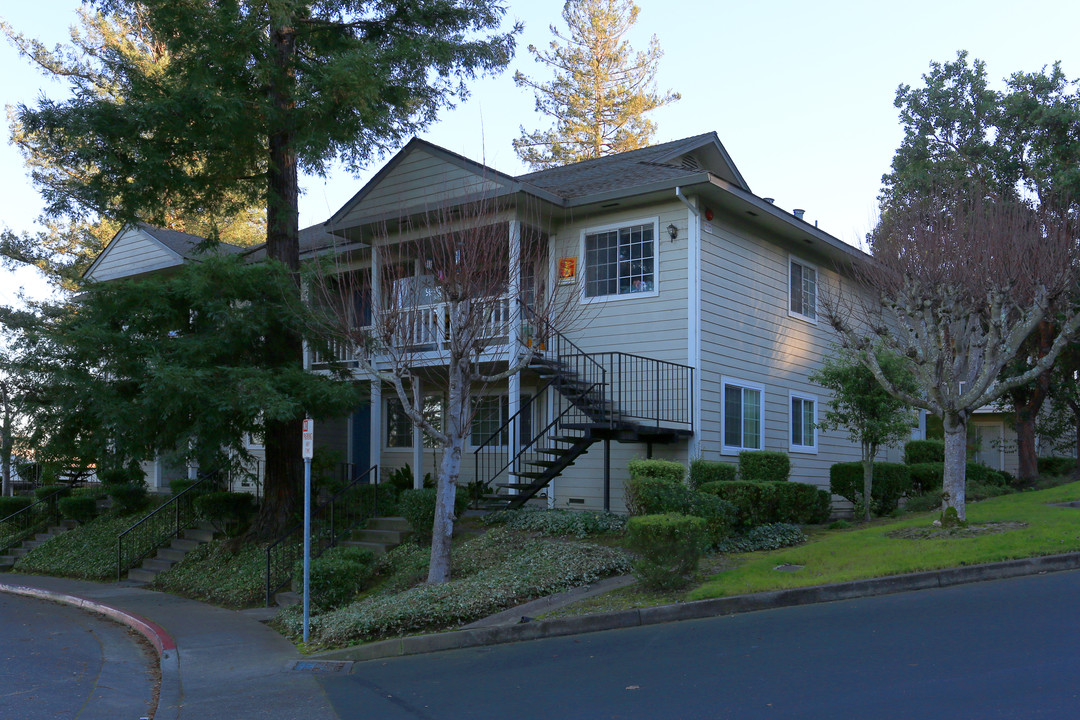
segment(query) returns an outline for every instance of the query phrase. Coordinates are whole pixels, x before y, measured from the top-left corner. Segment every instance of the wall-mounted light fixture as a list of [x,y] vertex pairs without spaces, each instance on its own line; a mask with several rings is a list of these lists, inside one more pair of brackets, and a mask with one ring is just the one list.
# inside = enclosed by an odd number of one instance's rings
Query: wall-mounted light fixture
[[673,222],[666,227],[671,241],[675,241],[678,236],[678,229],[677,227]]

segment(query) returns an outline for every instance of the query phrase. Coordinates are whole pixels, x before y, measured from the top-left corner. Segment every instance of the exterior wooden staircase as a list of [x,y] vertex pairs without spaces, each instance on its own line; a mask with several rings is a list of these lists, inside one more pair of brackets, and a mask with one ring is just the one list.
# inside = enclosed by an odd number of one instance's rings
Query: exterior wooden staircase
[[[693,368],[683,365],[619,352],[585,353],[562,335],[549,330],[542,345],[548,350],[533,357],[528,369],[542,381],[536,395],[523,404],[522,408],[475,450],[476,480],[495,490],[483,496],[489,509],[518,508],[542,491],[598,441],[648,444],[650,455],[652,443],[673,443],[693,434],[692,409]],[[536,434],[530,433],[535,407],[553,406],[552,420]],[[520,446],[515,454],[508,438],[519,438]],[[548,393],[556,396],[549,402]]]

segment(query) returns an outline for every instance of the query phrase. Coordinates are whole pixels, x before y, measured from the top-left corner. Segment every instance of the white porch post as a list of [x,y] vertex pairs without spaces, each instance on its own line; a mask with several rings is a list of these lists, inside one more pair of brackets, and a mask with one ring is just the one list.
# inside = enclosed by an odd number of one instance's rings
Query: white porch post
[[[508,286],[509,292],[508,363],[515,363],[520,353],[520,332],[522,321],[522,311],[519,302],[521,295],[521,221],[516,219],[509,222],[509,271]],[[515,417],[521,408],[521,372],[510,375],[508,382],[508,417]],[[510,426],[510,458],[516,458],[521,446],[520,423],[516,421]],[[516,463],[514,469],[519,469]]]
[[[424,471],[423,464],[423,444],[424,434],[422,429],[414,423],[412,428],[413,462],[413,485],[414,489],[423,489],[423,484]],[[423,411],[423,390],[422,381],[418,378],[414,378],[413,382],[419,389],[419,395],[421,399],[421,406],[418,410]]]
[[[382,391],[381,382],[373,378],[370,384],[370,419],[369,442],[369,459],[372,466],[381,466],[381,443],[383,425],[382,418]],[[379,482],[383,481],[380,468]]]

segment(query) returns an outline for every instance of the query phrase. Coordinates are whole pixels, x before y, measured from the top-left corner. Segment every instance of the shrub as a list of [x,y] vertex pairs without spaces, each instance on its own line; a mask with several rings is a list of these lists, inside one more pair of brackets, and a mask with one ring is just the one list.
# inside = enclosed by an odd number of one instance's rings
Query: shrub
[[[983,500],[1014,492],[1002,484],[998,484],[991,482],[969,481],[966,486],[965,491],[966,500],[970,502]],[[994,470],[990,470],[990,473],[997,474]]]
[[[414,474],[410,465],[407,462],[405,465],[394,469],[386,473],[384,482],[379,484],[384,484],[393,488],[398,495],[408,490],[413,489],[414,483]],[[430,472],[425,474],[423,481],[423,488],[436,488],[437,482]]]
[[633,516],[627,524],[627,543],[629,548],[639,556],[633,563],[634,573],[645,587],[661,590],[681,587],[687,583],[689,575],[696,571],[707,542],[706,522],[701,518],[676,514]]
[[257,508],[255,496],[245,492],[210,492],[198,495],[194,500],[194,506],[198,514],[220,532],[224,533],[230,537],[234,537],[247,528]]
[[773,550],[800,544],[806,541],[807,537],[797,526],[786,523],[772,523],[753,528],[746,533],[737,537],[729,539],[719,545],[717,549],[721,552],[737,553]]
[[82,495],[78,496],[64,497],[60,498],[58,505],[59,510],[62,516],[81,525],[91,522],[97,516],[97,500],[90,496]]
[[23,461],[15,463],[15,471],[23,482],[28,482],[35,483],[41,481],[43,473],[42,464],[35,462]]
[[1076,466],[1076,459],[1067,457],[1046,457],[1037,459],[1037,468],[1040,476],[1064,476],[1070,474]]
[[686,476],[687,469],[683,464],[671,461],[652,459],[644,460],[640,459],[630,461],[627,466],[631,479],[653,478],[681,484]]
[[34,495],[36,500],[41,501],[57,492],[61,493],[55,499],[69,496],[71,493],[71,488],[69,485],[55,484],[40,486],[34,490]]
[[927,462],[925,463],[909,464],[908,469],[912,484],[911,494],[920,495],[941,490],[943,484],[944,462]]
[[1008,481],[1005,475],[985,465],[974,462],[968,462],[966,465],[966,480],[968,484],[975,483],[975,484],[1004,486]]
[[30,506],[34,502],[30,497],[22,496],[13,496],[9,497],[0,497],[0,520],[5,518]]
[[712,461],[699,459],[691,462],[689,472],[689,486],[696,489],[707,482],[732,481],[736,479],[737,466],[733,464],[719,461]]
[[[374,574],[375,558],[374,553],[368,549],[344,546],[332,547],[319,557],[311,561],[309,580],[310,590],[310,603],[313,609],[320,611],[330,610],[348,604],[371,578]],[[293,576],[295,585],[302,590],[303,574],[303,562],[301,558],[294,568]]]
[[913,440],[906,443],[904,449],[904,464],[911,465],[916,464],[944,462],[944,442],[941,440]]
[[925,512],[933,510],[940,509],[942,502],[942,491],[939,489],[910,497],[905,502],[904,509],[909,512]]
[[169,481],[169,485],[170,491],[174,496],[179,494],[193,485],[198,481],[186,478],[179,478]]
[[[398,501],[400,512],[410,524],[418,540],[427,544],[431,541],[437,497],[437,488],[425,488],[418,490],[407,490],[402,493]],[[468,506],[469,498],[467,489],[458,487],[456,491],[454,510],[455,517],[460,517]]]
[[830,494],[809,484],[786,482],[758,482],[735,481],[709,483],[701,487],[702,492],[713,494],[735,506],[736,515],[735,526],[745,528],[774,523],[820,524],[827,521],[831,510]]
[[625,529],[626,520],[624,516],[611,513],[568,510],[548,510],[528,508],[491,513],[484,517],[484,523],[490,525],[503,524],[512,529],[538,533],[547,536],[571,536],[582,538],[592,535],[619,533]]
[[106,486],[106,491],[113,501],[113,512],[118,515],[128,515],[139,511],[146,506],[148,499],[147,489],[144,484],[127,483]]
[[136,464],[122,467],[112,467],[98,470],[97,476],[101,483],[105,485],[145,485],[145,474]]
[[692,490],[681,483],[674,483],[669,480],[652,477],[643,477],[629,480],[626,486],[626,504],[631,515],[638,516],[665,514],[679,514],[700,517],[705,520],[711,541],[716,542],[728,535],[737,520],[737,510],[732,504],[713,494]]
[[741,451],[739,455],[738,469],[740,479],[744,481],[755,482],[786,481],[790,473],[790,459],[786,453],[774,451]]
[[[884,516],[894,511],[898,506],[900,499],[911,492],[912,484],[909,466],[896,463],[874,462],[873,467],[873,482],[871,494],[871,510],[877,516]],[[856,504],[862,496],[864,483],[862,462],[835,463],[830,469],[830,492]]]

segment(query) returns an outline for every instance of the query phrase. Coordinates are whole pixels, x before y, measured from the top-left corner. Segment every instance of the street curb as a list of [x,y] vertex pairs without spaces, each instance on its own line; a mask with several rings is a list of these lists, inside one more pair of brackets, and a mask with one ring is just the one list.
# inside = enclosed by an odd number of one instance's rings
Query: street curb
[[174,639],[165,629],[151,620],[115,607],[76,596],[25,586],[0,583],[0,592],[37,598],[61,603],[106,616],[115,621],[125,625],[145,637],[155,649],[159,657],[161,680],[157,707],[154,714],[155,720],[172,720],[179,717],[182,688],[179,670],[178,650]]
[[1080,569],[1080,551],[1066,554],[1029,558],[839,583],[771,591],[745,595],[573,617],[406,637],[313,654],[312,658],[358,662],[450,650],[705,618],[771,609],[869,597],[1053,572]]

